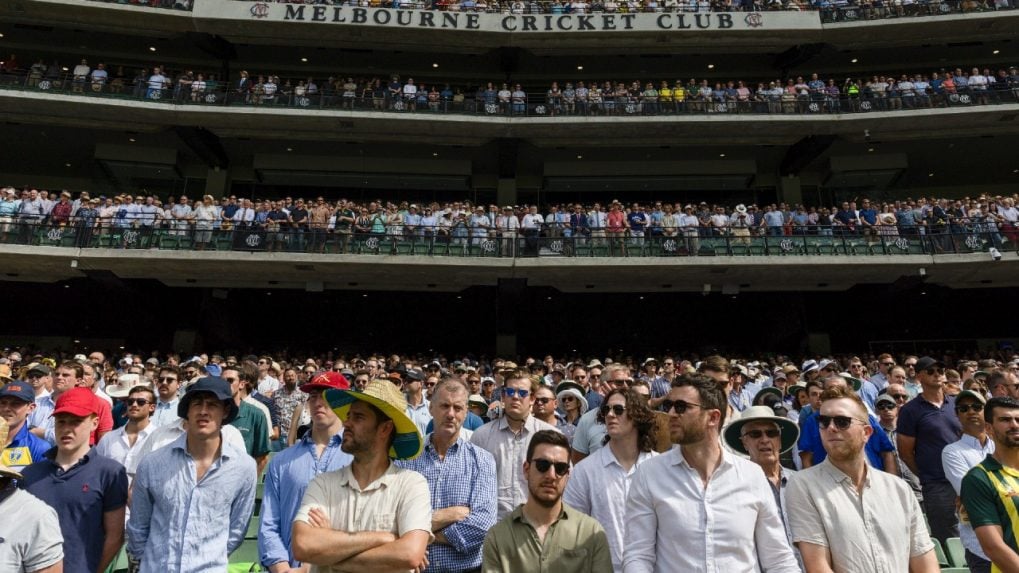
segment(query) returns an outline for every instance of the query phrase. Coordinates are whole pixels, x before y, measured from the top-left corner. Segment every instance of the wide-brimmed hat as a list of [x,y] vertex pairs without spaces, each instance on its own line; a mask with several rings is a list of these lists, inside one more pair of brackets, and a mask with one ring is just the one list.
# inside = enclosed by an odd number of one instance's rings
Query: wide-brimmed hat
[[795,396],[796,393],[800,391],[807,391],[807,386],[804,384],[791,384],[786,389],[786,393],[791,396]]
[[747,210],[746,206],[743,204],[739,204],[735,207],[735,211],[738,213],[744,214],[748,211]]
[[858,378],[853,376],[847,372],[840,372],[838,375],[845,379],[855,392],[859,392],[862,386],[862,380]]
[[572,396],[578,400],[581,414],[585,413],[589,410],[589,405],[584,395],[583,388],[574,382],[568,381],[564,381],[557,385],[555,389],[557,400],[561,401],[563,396],[568,395]]
[[415,422],[406,415],[407,403],[404,394],[391,382],[379,379],[368,382],[363,391],[326,389],[325,397],[330,407],[342,421],[346,420],[351,405],[356,401],[363,401],[376,407],[394,422],[396,434],[389,452],[390,458],[404,460],[413,459],[419,456],[423,447],[423,439]]
[[488,408],[488,402],[484,398],[484,397],[478,394],[473,394],[468,397],[468,406],[475,405],[483,407],[487,410]]
[[[1,462],[0,463],[0,475],[18,479],[22,479],[23,476],[18,472],[12,469]],[[4,418],[0,417],[0,443],[7,443],[7,439],[9,434],[9,426]]]
[[189,387],[179,403],[177,413],[179,418],[186,419],[190,403],[198,393],[210,393],[223,402],[226,409],[226,416],[221,424],[227,425],[236,418],[239,412],[239,407],[233,399],[230,383],[219,377],[206,376],[201,378]]
[[741,440],[742,427],[748,422],[759,421],[768,421],[776,423],[781,430],[781,449],[780,453],[784,453],[792,448],[799,438],[799,429],[796,423],[786,418],[775,415],[773,409],[768,406],[753,406],[744,411],[739,418],[728,425],[723,432],[723,438],[732,450],[745,455],[749,455]]
[[771,386],[761,388],[754,396],[752,402],[756,404],[761,397],[765,395],[770,394],[774,396],[781,402],[784,397],[783,393],[778,387]]
[[140,376],[137,374],[122,374],[117,379],[117,383],[109,385],[105,388],[106,394],[113,398],[124,398],[128,396],[131,389],[140,384]]

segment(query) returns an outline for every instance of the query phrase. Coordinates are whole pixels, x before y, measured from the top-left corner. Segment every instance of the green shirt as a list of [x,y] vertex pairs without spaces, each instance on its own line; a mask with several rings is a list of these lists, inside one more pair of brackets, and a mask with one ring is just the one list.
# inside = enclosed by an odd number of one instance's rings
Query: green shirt
[[[968,472],[963,479],[961,486],[961,496],[964,507],[960,509],[960,513],[967,514],[973,529],[989,525],[999,525],[1002,529],[1004,542],[1015,552],[1019,554],[1019,546],[1016,535],[1019,530],[1019,470],[1001,465],[992,455],[988,455],[983,461]],[[1001,571],[995,568],[991,571]],[[966,515],[960,517],[965,520]]]
[[248,454],[255,458],[265,455],[270,451],[269,430],[264,413],[257,408],[241,400],[238,416],[230,424],[238,429],[243,438]]
[[575,572],[612,573],[611,555],[607,537],[601,525],[594,519],[562,503],[562,511],[557,521],[549,527],[543,543],[539,539],[534,528],[523,515],[521,505],[489,531],[484,541],[482,573],[501,573],[509,571],[525,571],[529,573],[571,573]]

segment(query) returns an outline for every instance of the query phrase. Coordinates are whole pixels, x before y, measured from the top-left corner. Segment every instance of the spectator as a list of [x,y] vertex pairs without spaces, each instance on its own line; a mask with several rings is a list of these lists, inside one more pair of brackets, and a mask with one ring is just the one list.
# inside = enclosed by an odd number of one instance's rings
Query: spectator
[[266,413],[261,411],[248,400],[244,400],[247,396],[246,386],[254,383],[256,374],[249,364],[241,366],[223,368],[222,377],[230,386],[233,398],[239,410],[227,423],[239,430],[244,439],[246,452],[253,457],[258,465],[259,475],[262,473],[270,450],[270,431],[271,417]]
[[161,571],[167,568],[190,571],[224,569],[228,563],[228,556],[242,544],[254,506],[256,470],[255,462],[223,437],[221,429],[238,414],[238,406],[231,393],[230,384],[218,377],[205,377],[189,387],[178,407],[178,415],[187,421],[186,433],[168,446],[158,449],[139,463],[133,486],[131,516],[128,525],[127,554],[140,562],[140,572]]
[[31,413],[36,407],[34,390],[30,385],[15,380],[0,388],[0,416],[4,421],[5,426],[4,439],[0,441],[0,464],[11,471],[18,472],[37,461],[42,461],[51,446],[47,441],[29,432],[28,420]]
[[170,424],[178,423],[177,407],[179,403],[180,380],[180,371],[174,366],[165,363],[159,368],[156,380],[157,400],[151,422],[154,427],[159,427]]
[[900,409],[910,398],[901,384],[893,382],[887,387],[885,392],[878,397],[876,410],[879,425],[895,448],[895,459],[899,474],[910,486],[919,501],[923,502],[922,490],[919,479],[904,463],[898,453],[897,446],[897,422]]
[[[606,433],[605,424],[598,421],[599,409],[593,409],[581,416],[574,434],[574,438],[571,446],[572,450],[572,461],[576,464],[603,446]],[[604,381],[606,392],[616,388],[626,388],[633,383],[629,368],[620,364],[613,364],[601,371],[601,377]]]
[[[95,447],[95,453],[117,461],[126,468],[134,466],[133,459],[150,436],[158,428],[150,422],[154,412],[156,400],[154,392],[147,386],[139,385],[129,388],[125,386],[111,386],[107,388],[112,392],[114,398],[123,399],[127,406],[126,411],[127,421],[125,425],[106,434]],[[137,375],[127,375],[123,377],[132,376],[137,382]]]
[[25,468],[20,486],[52,507],[57,512],[64,541],[65,566],[67,571],[104,571],[113,560],[123,544],[125,515],[128,492],[128,481],[124,467],[117,462],[94,454],[91,450],[90,439],[99,426],[99,399],[87,388],[69,388],[58,396],[54,409],[56,446],[42,459]]

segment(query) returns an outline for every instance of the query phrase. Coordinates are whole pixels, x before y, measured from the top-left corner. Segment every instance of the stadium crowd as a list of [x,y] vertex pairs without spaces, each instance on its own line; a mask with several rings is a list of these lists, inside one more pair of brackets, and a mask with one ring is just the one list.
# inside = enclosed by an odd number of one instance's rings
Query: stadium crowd
[[222,571],[241,545],[254,545],[249,524],[259,499],[256,561],[270,571],[410,570],[499,572],[545,568],[572,571],[714,571],[719,562],[732,571],[938,571],[941,544],[953,551],[956,565],[976,572],[1019,561],[1014,497],[1008,497],[1019,459],[1019,355],[1008,349],[984,354],[824,356],[803,357],[633,356],[505,359],[404,356],[159,354],[40,354],[23,347],[0,353],[0,509],[19,518],[0,521],[0,558],[24,571],[104,571],[124,545],[132,571]]
[[86,57],[72,68],[40,59],[22,68],[13,54],[4,62],[0,82],[40,89],[129,96],[141,99],[183,103],[336,108],[346,110],[405,111],[563,116],[584,115],[658,115],[691,113],[776,114],[840,113],[1013,103],[1019,100],[1019,68],[959,67],[926,72],[895,72],[853,77],[837,77],[818,74],[769,79],[719,79],[603,81],[584,80],[553,82],[542,93],[515,81],[461,84],[439,81],[416,82],[413,77],[390,76],[358,77],[337,75],[318,82],[313,77],[283,78],[273,73],[254,75],[242,69],[236,78],[221,80],[213,73],[196,72],[192,69],[169,70],[164,66],[137,69],[132,76],[122,65],[111,72],[102,61],[91,65]]
[[[1019,195],[965,197],[960,199],[924,198],[877,202],[864,197],[821,207],[782,203],[763,205],[685,204],[662,201],[622,203],[616,200],[603,204],[552,204],[540,212],[537,205],[476,205],[470,201],[418,204],[407,202],[328,200],[321,196],[314,198],[252,199],[224,196],[218,201],[208,194],[193,203],[187,196],[169,197],[165,202],[150,194],[93,197],[84,190],[75,199],[70,192],[8,187],[0,189],[0,241],[30,244],[39,240],[37,231],[51,229],[74,232],[76,246],[118,246],[101,238],[114,237],[122,243],[125,233],[134,230],[144,240],[159,232],[191,240],[193,248],[203,250],[223,236],[243,237],[245,233],[261,233],[267,249],[349,253],[352,241],[374,237],[390,241],[417,240],[440,244],[465,245],[495,238],[508,253],[518,242],[527,251],[536,251],[540,239],[567,239],[575,244],[628,242],[641,244],[671,239],[683,243],[690,254],[698,253],[701,239],[727,236],[738,242],[757,236],[780,237],[814,236],[863,237],[874,243],[899,237],[935,236],[934,245],[949,249],[951,241],[972,233],[996,248],[1019,242]],[[146,245],[138,240],[130,245],[134,249]]]

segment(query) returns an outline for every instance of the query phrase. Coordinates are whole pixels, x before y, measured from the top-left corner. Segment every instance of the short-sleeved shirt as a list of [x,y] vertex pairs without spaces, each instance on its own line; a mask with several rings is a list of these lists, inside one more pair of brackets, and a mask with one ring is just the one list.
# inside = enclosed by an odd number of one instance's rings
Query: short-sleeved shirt
[[[362,490],[359,485],[350,466],[319,475],[312,480],[307,489],[294,521],[308,523],[310,509],[318,507],[324,511],[332,529],[348,532],[375,531],[387,531],[400,538],[413,530],[422,530],[431,534],[431,513],[429,488],[425,478],[419,473],[390,464],[386,472]],[[328,573],[334,571],[331,567],[311,566],[312,573]]]
[[947,396],[939,409],[925,399],[922,394],[905,404],[900,410],[897,426],[897,434],[915,438],[915,462],[918,469],[918,476],[922,484],[947,480],[942,465],[942,452],[945,446],[958,441],[961,435],[961,425],[954,411],[955,402],[953,397]]
[[256,407],[246,402],[241,401],[238,415],[230,424],[239,430],[244,440],[246,451],[253,457],[258,457],[266,454],[270,451],[268,422],[264,413]]
[[1019,470],[1004,466],[989,454],[982,462],[968,472],[962,481],[961,492],[962,506],[960,510],[960,519],[967,519],[975,531],[983,526],[1001,526],[1004,543],[1014,552],[1019,553],[1019,544],[1016,537],[1019,530],[1019,497],[1016,493],[1019,489]]
[[63,557],[63,543],[57,515],[54,509],[28,492],[22,490],[0,491],[0,515],[17,517],[0,520],[0,537],[3,541],[0,545],[0,571],[37,571],[51,566],[61,561]]
[[51,445],[46,441],[36,436],[29,431],[27,423],[23,423],[20,429],[13,437],[10,444],[0,452],[0,462],[10,468],[19,472],[24,468],[43,459],[47,451],[51,449]]
[[909,560],[934,549],[918,501],[909,486],[899,478],[884,472],[868,469],[862,493],[858,493],[850,477],[827,461],[791,476],[785,491],[786,510],[795,542],[805,542],[829,548],[834,573],[901,573],[909,570]]
[[104,513],[123,508],[127,504],[128,484],[126,471],[120,463],[98,455],[91,451],[65,472],[54,460],[55,448],[42,460],[26,468],[20,486],[45,502],[57,511],[64,540],[64,571],[98,571],[105,535],[102,525]]
[[521,505],[489,531],[484,543],[482,573],[523,572],[574,572],[609,573],[613,571],[607,537],[601,525],[594,519],[570,507],[564,503],[558,519],[548,529],[543,542],[538,537],[534,528],[523,514]]

